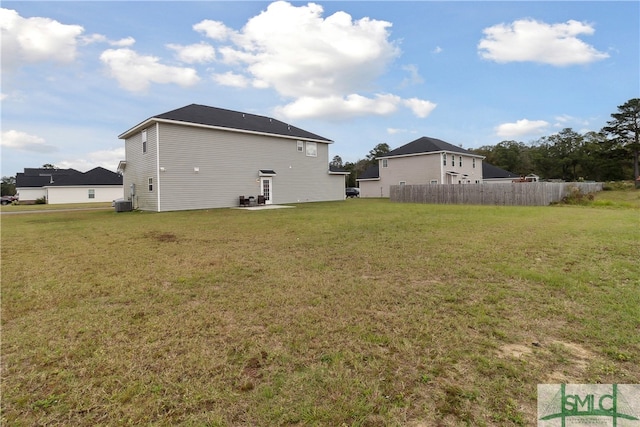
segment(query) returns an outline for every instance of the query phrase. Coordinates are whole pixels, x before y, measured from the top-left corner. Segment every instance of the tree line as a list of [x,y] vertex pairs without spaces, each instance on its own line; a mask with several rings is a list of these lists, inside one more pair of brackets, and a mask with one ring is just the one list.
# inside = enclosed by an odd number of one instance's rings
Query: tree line
[[[527,144],[513,140],[506,140],[492,146],[484,146],[470,151],[485,157],[485,162],[519,175],[537,174],[541,179],[557,179],[567,181],[612,181],[634,179],[640,177],[639,164],[640,140],[640,98],[634,98],[617,107],[618,112],[611,114],[612,119],[599,132],[592,131],[582,134],[570,128],[566,128],[555,134],[543,137]],[[365,158],[352,163],[343,163],[340,156],[334,156],[330,166],[343,168],[352,173],[348,176],[347,186],[356,186],[356,179],[371,165],[376,163],[375,158],[379,155],[390,151],[388,144],[377,144]]]

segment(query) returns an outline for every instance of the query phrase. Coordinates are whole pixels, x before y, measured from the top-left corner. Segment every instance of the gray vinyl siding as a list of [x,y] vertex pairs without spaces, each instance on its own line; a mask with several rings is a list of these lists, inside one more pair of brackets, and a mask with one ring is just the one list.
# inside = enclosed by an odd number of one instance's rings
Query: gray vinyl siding
[[276,204],[344,199],[344,177],[328,174],[328,144],[317,142],[317,157],[307,157],[305,151],[297,152],[297,140],[284,138],[164,123],[158,124],[160,138],[159,177],[160,211],[200,209],[238,206],[238,196],[257,196],[260,192],[259,170],[273,170],[277,173],[272,178],[272,203]]
[[[157,128],[155,124],[147,128],[147,152],[143,154],[141,131],[125,140],[125,152],[127,164],[123,175],[124,195],[125,200],[131,198],[130,192],[131,184],[135,184],[135,195],[132,199],[134,208],[142,210],[158,211],[158,193],[159,186],[157,172],[157,146],[156,142],[157,132]],[[153,178],[153,192],[148,192],[148,178]]]

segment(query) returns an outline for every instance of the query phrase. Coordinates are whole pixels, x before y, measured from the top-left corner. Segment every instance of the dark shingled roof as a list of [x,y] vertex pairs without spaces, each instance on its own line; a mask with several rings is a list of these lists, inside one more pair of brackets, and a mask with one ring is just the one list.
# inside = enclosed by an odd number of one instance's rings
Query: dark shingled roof
[[518,175],[500,168],[496,166],[483,162],[482,167],[483,179],[489,179],[510,178],[519,178]]
[[16,173],[16,187],[20,188],[33,187],[42,187],[50,184],[52,180],[55,181],[64,177],[82,173],[74,169],[57,169],[35,168],[25,168],[23,173]]
[[46,186],[54,186],[58,187],[63,186],[77,186],[81,185],[86,186],[113,185],[123,185],[123,177],[116,173],[100,167],[97,167],[84,173],[80,173],[61,177],[57,179],[51,184],[46,184]]
[[476,154],[457,146],[435,138],[426,137],[422,137],[417,139],[378,157],[379,158],[417,154],[437,152],[445,151],[477,156]]
[[331,140],[280,121],[269,117],[245,113],[213,107],[195,104],[193,104],[154,116],[148,120],[156,119],[160,119],[218,127],[270,134],[280,135],[304,139],[309,139],[328,142],[332,142]]
[[375,179],[379,178],[379,166],[376,162],[376,164],[369,166],[361,175],[356,178],[358,179]]

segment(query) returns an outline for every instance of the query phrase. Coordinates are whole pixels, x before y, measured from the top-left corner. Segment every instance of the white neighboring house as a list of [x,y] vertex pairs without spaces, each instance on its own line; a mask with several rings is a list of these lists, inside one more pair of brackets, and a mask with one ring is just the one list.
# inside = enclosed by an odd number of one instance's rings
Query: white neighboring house
[[124,193],[123,188],[123,179],[121,175],[101,167],[97,167],[84,173],[75,174],[62,177],[43,187],[47,193],[47,204],[54,204],[81,203],[102,202],[110,202],[114,200],[123,198]]
[[122,176],[101,167],[97,167],[85,173],[80,172],[74,169],[59,169],[25,168],[23,173],[16,173],[16,190],[21,203],[34,203],[38,199],[44,198],[48,204],[107,202],[123,197]]
[[118,136],[125,141],[125,160],[121,161],[117,169],[124,174],[125,198],[131,201],[134,209],[161,212],[168,211],[230,207],[239,206],[240,197],[264,200],[264,204],[275,204],[339,200],[345,200],[345,171],[334,171],[329,169],[329,147],[331,140],[272,118],[202,105],[193,104],[151,117]]
[[366,170],[358,179],[361,197],[389,197],[390,185],[454,184],[483,183],[483,169],[482,165],[484,156],[478,155],[459,147],[438,139],[427,137],[422,137],[378,157],[377,164]]

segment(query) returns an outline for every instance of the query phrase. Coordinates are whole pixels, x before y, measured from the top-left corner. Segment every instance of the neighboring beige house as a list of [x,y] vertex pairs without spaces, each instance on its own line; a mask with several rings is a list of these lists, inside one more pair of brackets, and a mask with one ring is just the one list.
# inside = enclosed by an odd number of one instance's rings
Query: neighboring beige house
[[358,179],[361,197],[389,197],[389,190],[391,185],[448,184],[467,184],[483,182],[483,171],[482,162],[485,157],[438,139],[427,137],[422,137],[378,157],[377,164],[365,171]]
[[118,136],[125,141],[125,160],[121,161],[118,168],[124,175],[125,198],[131,201],[134,209],[160,212],[169,211],[229,207],[239,206],[239,197],[263,197],[266,204],[277,204],[337,200],[345,200],[345,172],[329,170],[329,147],[331,140],[272,118],[202,105],[191,104],[147,119]]
[[97,167],[85,173],[70,169],[25,168],[23,173],[16,173],[16,190],[20,202],[24,204],[34,203],[39,199],[44,199],[49,204],[108,202],[123,197],[122,176],[101,167]]

